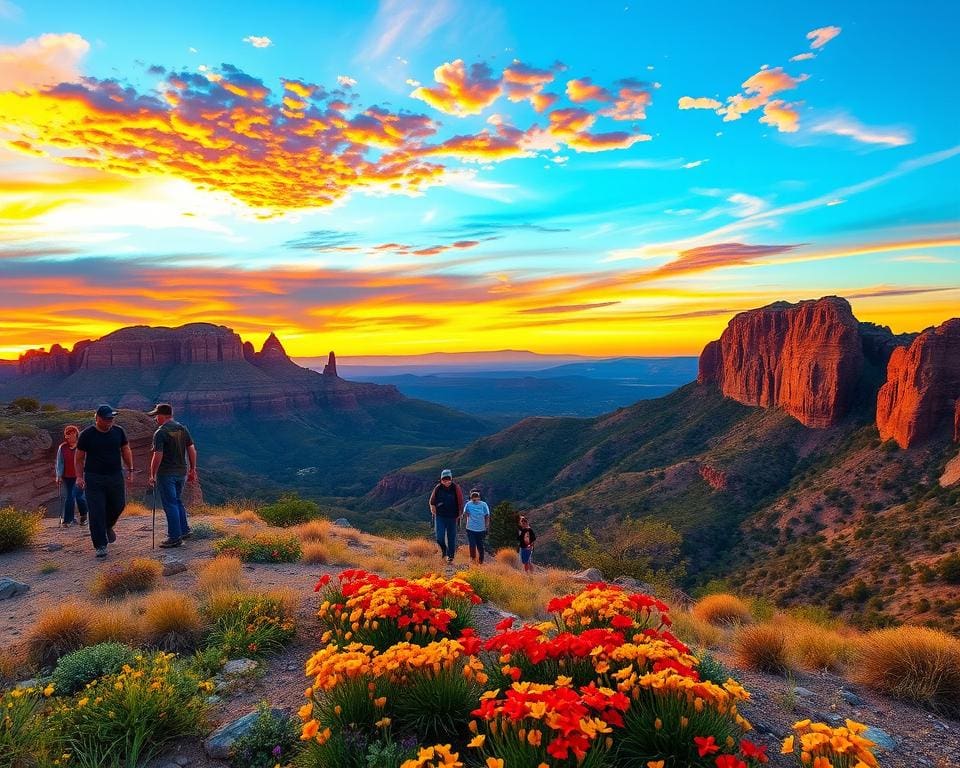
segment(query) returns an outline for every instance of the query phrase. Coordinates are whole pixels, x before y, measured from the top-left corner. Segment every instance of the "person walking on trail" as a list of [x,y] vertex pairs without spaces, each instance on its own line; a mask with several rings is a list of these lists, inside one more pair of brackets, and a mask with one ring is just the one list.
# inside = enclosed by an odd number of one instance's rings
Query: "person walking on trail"
[[440,482],[434,487],[429,500],[430,509],[435,525],[436,539],[440,549],[442,558],[445,558],[448,564],[452,564],[456,550],[457,525],[464,505],[463,493],[459,485],[454,483],[452,471],[444,468],[441,473]]
[[487,503],[480,499],[480,491],[473,488],[470,492],[470,499],[464,506],[463,512],[471,560],[483,565],[484,560],[485,539],[490,526],[490,511]]
[[182,494],[185,481],[193,482],[197,481],[197,451],[189,431],[181,424],[173,419],[173,409],[169,403],[159,403],[147,414],[155,417],[158,427],[153,436],[152,451],[148,483],[159,493],[166,518],[168,532],[167,539],[158,545],[162,548],[180,547],[184,538],[189,537],[191,533],[187,518],[187,512],[182,500]]
[[519,520],[518,537],[519,549],[521,561],[525,572],[529,573],[533,571],[532,558],[533,549],[536,538],[536,534],[530,525],[526,516],[521,516]]
[[79,511],[79,525],[83,526],[87,525],[87,506],[83,491],[77,487],[76,458],[77,443],[80,431],[78,427],[71,424],[64,428],[64,440],[58,447],[55,463],[55,476],[57,484],[63,498],[63,505],[60,526],[65,527],[76,524],[75,511]]
[[90,535],[97,558],[107,557],[107,544],[116,542],[115,526],[125,507],[125,487],[123,471],[125,466],[128,479],[134,471],[132,452],[125,431],[114,423],[117,413],[110,405],[104,404],[98,407],[95,413],[95,423],[82,431],[78,437],[75,464],[76,468],[77,486],[84,492],[87,504]]

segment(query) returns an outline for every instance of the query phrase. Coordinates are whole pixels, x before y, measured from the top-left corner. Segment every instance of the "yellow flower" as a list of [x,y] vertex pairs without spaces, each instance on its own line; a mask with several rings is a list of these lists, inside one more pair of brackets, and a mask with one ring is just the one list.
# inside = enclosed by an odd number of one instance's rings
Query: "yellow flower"
[[792,754],[794,751],[794,736],[790,735],[784,739],[781,750],[781,754]]
[[301,740],[308,740],[314,737],[317,733],[319,729],[319,721],[312,719],[304,724],[301,735]]
[[482,748],[486,738],[486,736],[482,734],[479,734],[469,741],[467,745],[470,748]]
[[51,697],[54,692],[54,685],[51,683],[46,686],[43,691],[43,695],[46,697]]
[[375,726],[379,728],[384,728],[388,727],[391,723],[391,718],[385,717],[375,722]]
[[488,757],[486,763],[487,768],[504,768],[504,762],[502,758]]

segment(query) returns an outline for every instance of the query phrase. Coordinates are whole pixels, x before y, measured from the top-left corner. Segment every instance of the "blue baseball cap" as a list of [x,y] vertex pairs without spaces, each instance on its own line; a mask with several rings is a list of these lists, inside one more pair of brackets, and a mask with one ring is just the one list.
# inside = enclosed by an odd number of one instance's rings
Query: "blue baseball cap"
[[441,479],[447,478],[451,478],[452,480],[453,475],[452,471],[449,469],[443,469],[440,475]]
[[114,419],[117,415],[117,413],[113,408],[113,407],[107,404],[102,404],[96,409],[95,415],[101,419],[110,420]]

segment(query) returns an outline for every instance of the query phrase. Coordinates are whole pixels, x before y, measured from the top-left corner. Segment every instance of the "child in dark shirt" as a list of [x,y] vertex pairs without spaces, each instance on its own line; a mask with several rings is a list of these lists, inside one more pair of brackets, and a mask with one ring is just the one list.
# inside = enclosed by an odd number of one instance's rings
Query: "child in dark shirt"
[[518,539],[520,556],[525,572],[529,573],[533,571],[532,558],[533,547],[536,539],[536,535],[534,531],[530,526],[528,520],[525,516],[521,516],[519,520]]

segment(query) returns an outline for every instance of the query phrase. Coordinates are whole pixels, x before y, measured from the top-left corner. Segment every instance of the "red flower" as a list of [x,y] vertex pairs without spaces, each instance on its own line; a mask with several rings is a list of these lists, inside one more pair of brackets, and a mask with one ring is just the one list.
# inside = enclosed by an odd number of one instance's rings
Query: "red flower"
[[318,581],[314,587],[314,591],[317,592],[322,588],[326,586],[330,581],[330,574],[324,574]]
[[[701,757],[718,752],[720,748],[715,742],[715,738],[712,735],[707,737],[694,737],[694,741],[697,746],[697,749],[700,757]],[[721,768],[726,768],[725,766]]]
[[717,757],[715,760],[715,765],[719,768],[747,768],[746,764],[732,755],[723,755]]
[[514,622],[514,617],[507,617],[495,625],[495,629],[498,631],[503,631],[511,628]]
[[633,627],[634,623],[633,619],[623,615],[616,615],[611,621],[611,625],[616,629],[625,629]]
[[766,753],[768,747],[764,746],[756,745],[745,739],[740,740],[740,746],[743,756],[747,758],[754,758],[762,763],[766,763],[769,759]]

